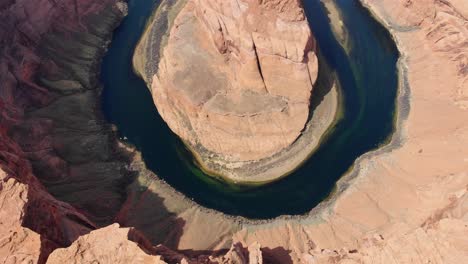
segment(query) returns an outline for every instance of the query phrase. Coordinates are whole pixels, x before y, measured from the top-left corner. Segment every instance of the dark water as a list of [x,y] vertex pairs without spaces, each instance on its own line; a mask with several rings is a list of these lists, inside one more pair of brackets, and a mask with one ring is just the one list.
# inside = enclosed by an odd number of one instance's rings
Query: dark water
[[158,1],[148,0],[129,0],[129,15],[115,33],[113,41],[103,63],[101,79],[104,84],[103,103],[104,111],[109,121],[117,125],[121,137],[125,137],[141,151],[148,167],[178,190],[192,198],[200,204],[233,215],[240,215],[252,218],[269,218],[286,214],[290,215],[306,213],[328,196],[337,181],[352,165],[359,156],[379,146],[391,136],[393,129],[393,121],[398,80],[396,66],[398,52],[386,30],[373,20],[357,0],[336,0],[345,17],[345,24],[350,33],[350,43],[352,48],[348,56],[332,34],[327,16],[319,0],[304,0],[305,9],[320,48],[325,58],[338,74],[342,86],[345,103],[344,108],[344,117],[336,126],[331,134],[314,155],[297,171],[284,179],[266,186],[254,188],[245,188],[225,184],[205,175],[183,162],[177,152],[179,142],[159,116],[153,104],[150,93],[144,82],[133,73],[131,65],[133,50],[145,25],[145,19],[150,16],[152,8],[156,6]]

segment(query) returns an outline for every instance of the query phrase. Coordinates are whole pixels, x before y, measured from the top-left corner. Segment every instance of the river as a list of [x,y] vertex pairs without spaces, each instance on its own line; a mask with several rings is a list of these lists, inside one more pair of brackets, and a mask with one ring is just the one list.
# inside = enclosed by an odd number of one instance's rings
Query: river
[[129,0],[129,15],[115,31],[111,45],[103,61],[101,72],[101,80],[104,86],[102,97],[103,110],[108,120],[117,126],[120,137],[141,151],[147,167],[176,189],[203,206],[215,209],[231,215],[238,215],[258,219],[265,219],[283,215],[305,214],[330,195],[336,183],[352,166],[358,157],[386,143],[393,133],[396,99],[398,92],[398,82],[397,61],[400,54],[386,29],[373,19],[365,8],[361,6],[358,0],[335,0],[336,4],[342,15],[344,25],[348,34],[346,51],[333,34],[327,13],[319,0],[304,0],[305,11],[323,56],[336,72],[342,87],[343,107],[343,116],[312,157],[305,162],[299,169],[287,177],[271,184],[256,187],[231,185],[206,175],[183,159],[181,153],[181,142],[170,130],[159,115],[153,103],[151,95],[145,84],[132,70],[132,57],[135,46],[153,9],[157,6],[158,1],[150,0]]

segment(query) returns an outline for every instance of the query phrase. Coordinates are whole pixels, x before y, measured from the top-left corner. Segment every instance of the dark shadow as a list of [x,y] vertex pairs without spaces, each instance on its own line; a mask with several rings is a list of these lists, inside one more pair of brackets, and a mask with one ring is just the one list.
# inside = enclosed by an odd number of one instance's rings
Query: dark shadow
[[277,247],[272,249],[270,248],[261,248],[262,253],[263,257],[263,263],[268,264],[293,264],[293,262],[291,256],[290,257],[291,250],[287,250],[282,247]]
[[230,249],[222,249],[218,250],[181,250],[177,251],[184,255],[191,258],[195,258],[203,255],[217,257],[225,255],[229,250]]
[[317,55],[319,63],[319,70],[317,79],[312,90],[312,93],[310,101],[310,109],[308,121],[312,119],[315,109],[321,104],[325,97],[331,90],[335,84],[338,84],[338,79],[335,73],[325,59],[319,49]]
[[41,243],[41,247],[40,254],[38,260],[38,264],[41,264],[46,263],[49,256],[52,252],[54,250],[60,246],[42,236],[40,237]]
[[[262,253],[263,263],[266,264],[293,264],[293,261],[290,255],[291,250],[287,250],[282,247],[277,247],[273,249],[266,247],[260,249]],[[224,256],[231,250],[225,249],[213,251],[205,250],[182,250],[177,252],[191,259],[204,260],[209,260],[207,256],[215,257],[219,257]],[[249,250],[240,243],[235,243],[231,249],[234,250],[230,253],[236,255],[247,262],[249,261]],[[158,253],[163,256],[166,262],[171,263],[179,263],[181,259],[180,260],[180,255],[177,257],[171,256],[170,252],[160,250]]]
[[113,220],[122,226],[133,227],[140,231],[154,245],[162,244],[174,250],[178,246],[180,239],[183,234],[183,228],[186,222],[181,218],[177,217],[176,213],[171,212],[166,209],[165,199],[156,194],[161,183],[156,180],[156,175],[152,172],[146,169],[144,162],[139,159],[130,163],[132,168],[135,169],[133,177],[135,180],[126,187],[126,200],[122,205],[121,210]]

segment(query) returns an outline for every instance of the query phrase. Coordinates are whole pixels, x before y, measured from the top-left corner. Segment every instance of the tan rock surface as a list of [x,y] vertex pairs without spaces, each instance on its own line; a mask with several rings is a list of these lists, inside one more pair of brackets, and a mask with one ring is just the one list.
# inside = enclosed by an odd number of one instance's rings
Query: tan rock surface
[[40,235],[27,228],[22,227],[22,223],[24,218],[28,190],[27,186],[18,182],[12,178],[8,178],[4,172],[0,169],[0,256],[0,263],[38,263],[41,252],[41,242]]
[[[230,163],[257,160],[270,157],[291,145],[300,135],[308,120],[311,91],[318,74],[318,63],[315,51],[315,42],[299,1],[292,0],[270,1],[249,1],[188,0],[179,13],[168,16],[176,16],[170,27],[170,33],[157,56],[147,49],[158,49],[158,43],[152,43],[153,36],[144,37],[138,48],[134,61],[137,70],[151,87],[154,100],[159,112],[172,130],[184,140],[203,162],[213,156],[221,156],[229,167]],[[147,35],[151,35],[152,27],[158,27],[159,23],[155,23],[147,29]],[[160,61],[150,62],[158,57]]]
[[68,263],[147,263],[162,264],[167,262],[162,261],[160,256],[152,256],[146,253],[140,248],[138,244],[129,240],[132,230],[128,228],[117,228],[120,227],[116,224],[92,232],[77,239],[70,247],[56,250],[50,255],[47,263],[55,264]]

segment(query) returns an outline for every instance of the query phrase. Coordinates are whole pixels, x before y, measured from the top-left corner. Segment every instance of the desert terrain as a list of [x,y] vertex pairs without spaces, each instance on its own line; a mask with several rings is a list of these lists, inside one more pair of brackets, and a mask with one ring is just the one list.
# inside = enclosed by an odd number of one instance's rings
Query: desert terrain
[[[137,150],[119,141],[114,127],[103,118],[99,105],[99,98],[102,88],[98,80],[99,64],[114,31],[127,13],[126,3],[113,0],[100,1],[84,0],[8,0],[0,3],[0,222],[0,262],[5,263],[463,263],[468,261],[468,126],[468,2],[460,0],[361,0],[362,4],[390,31],[401,54],[399,65],[400,83],[395,133],[388,144],[359,158],[351,170],[339,180],[334,194],[306,215],[281,217],[259,221],[227,215],[198,205],[161,180],[146,167]],[[275,0],[275,4],[296,5],[296,0]]]

